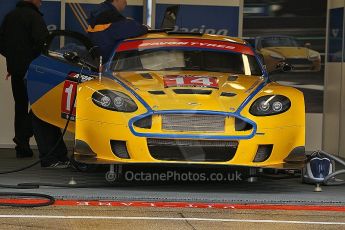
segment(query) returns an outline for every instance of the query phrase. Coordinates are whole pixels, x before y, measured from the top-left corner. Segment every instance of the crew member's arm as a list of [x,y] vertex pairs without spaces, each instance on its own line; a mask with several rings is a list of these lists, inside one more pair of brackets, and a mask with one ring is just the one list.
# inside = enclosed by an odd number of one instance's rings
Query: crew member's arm
[[119,40],[136,37],[146,34],[148,32],[148,28],[145,26],[139,23],[134,20],[126,18],[117,22],[113,23],[113,25],[116,31],[114,31],[114,38],[115,40]]

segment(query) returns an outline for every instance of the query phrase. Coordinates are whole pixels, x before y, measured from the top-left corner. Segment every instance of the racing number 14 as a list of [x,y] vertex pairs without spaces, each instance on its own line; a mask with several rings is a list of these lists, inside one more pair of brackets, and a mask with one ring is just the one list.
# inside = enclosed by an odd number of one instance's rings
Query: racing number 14
[[[77,82],[66,80],[64,84],[62,95],[61,108],[61,117],[65,119],[68,119],[70,115],[71,115],[71,120],[75,121],[76,109],[76,104],[75,100],[77,89]],[[73,109],[72,114],[71,112],[72,107],[73,105]]]
[[169,76],[165,76],[164,79],[164,86],[167,87],[201,87],[214,88],[218,88],[218,85],[217,78],[213,77],[199,76],[190,76],[188,75],[184,76],[180,76],[173,75]]

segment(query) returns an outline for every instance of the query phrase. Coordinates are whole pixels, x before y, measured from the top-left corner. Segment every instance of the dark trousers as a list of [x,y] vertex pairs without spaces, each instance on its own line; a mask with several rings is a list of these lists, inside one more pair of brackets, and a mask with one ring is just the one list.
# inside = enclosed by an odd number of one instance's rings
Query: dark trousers
[[[43,167],[61,161],[63,162],[68,161],[67,154],[67,149],[65,144],[61,136],[62,134],[60,128],[43,121],[33,114],[32,115],[32,120],[34,135],[39,151],[39,156],[41,160],[41,164]],[[53,147],[55,149],[52,151]]]
[[31,136],[32,138],[33,132],[31,118],[28,109],[28,98],[26,85],[26,81],[24,78],[25,75],[12,75],[11,79],[12,91],[15,104],[15,117],[14,122],[15,132],[15,136],[14,140],[18,147],[23,148],[29,148],[29,140]]

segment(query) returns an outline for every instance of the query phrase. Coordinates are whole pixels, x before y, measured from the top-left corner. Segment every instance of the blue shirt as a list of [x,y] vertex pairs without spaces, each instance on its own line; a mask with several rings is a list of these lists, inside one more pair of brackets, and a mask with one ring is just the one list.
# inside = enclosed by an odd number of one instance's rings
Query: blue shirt
[[148,30],[147,27],[135,21],[136,20],[129,19],[120,14],[116,8],[109,2],[105,1],[97,6],[91,13],[87,23],[89,23],[88,32],[89,37],[94,44],[99,47],[99,51],[103,58],[104,62],[108,61],[114,51],[115,48],[120,41],[128,38],[137,37],[147,33]]

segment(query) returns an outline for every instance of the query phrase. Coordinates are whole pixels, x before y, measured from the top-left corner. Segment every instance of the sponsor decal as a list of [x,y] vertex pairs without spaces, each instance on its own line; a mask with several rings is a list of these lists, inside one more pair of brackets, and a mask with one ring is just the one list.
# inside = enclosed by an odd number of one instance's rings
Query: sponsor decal
[[75,121],[76,111],[76,100],[75,102],[76,97],[78,82],[82,83],[93,79],[92,77],[74,72],[70,72],[64,83],[62,94],[61,107],[61,117],[64,119],[70,119],[71,121]]
[[163,79],[165,88],[174,87],[197,87],[214,88],[218,89],[219,87],[218,83],[218,79],[215,77],[204,76],[190,75],[165,75]]
[[227,29],[221,29],[207,28],[206,25],[202,25],[198,28],[191,28],[191,29],[184,27],[180,27],[176,25],[175,24],[173,32],[174,31],[185,32],[196,32],[209,34],[213,34],[227,36],[229,34],[229,30]]
[[139,40],[127,41],[120,44],[116,51],[117,52],[132,50],[142,50],[156,48],[176,47],[187,48],[210,49],[235,52],[251,55],[255,55],[254,54],[251,48],[245,45],[233,42],[227,41],[223,41],[207,39],[196,39],[172,38],[170,39],[155,39]]

